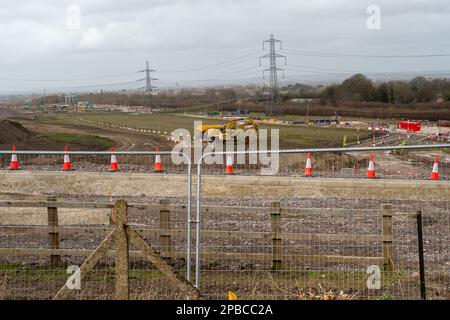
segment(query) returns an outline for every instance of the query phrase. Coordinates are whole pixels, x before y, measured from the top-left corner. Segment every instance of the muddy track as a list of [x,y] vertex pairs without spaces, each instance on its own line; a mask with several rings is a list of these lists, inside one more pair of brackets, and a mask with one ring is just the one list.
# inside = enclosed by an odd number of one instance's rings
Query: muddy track
[[26,128],[35,132],[41,135],[45,135],[51,133],[62,133],[88,135],[95,135],[109,138],[116,142],[116,148],[125,151],[132,151],[151,150],[157,147],[165,149],[172,146],[172,144],[158,136],[147,135],[138,133],[123,132],[123,131],[106,128],[102,128],[98,126],[91,126],[77,123],[60,125],[56,123],[40,122],[27,122],[23,124]]

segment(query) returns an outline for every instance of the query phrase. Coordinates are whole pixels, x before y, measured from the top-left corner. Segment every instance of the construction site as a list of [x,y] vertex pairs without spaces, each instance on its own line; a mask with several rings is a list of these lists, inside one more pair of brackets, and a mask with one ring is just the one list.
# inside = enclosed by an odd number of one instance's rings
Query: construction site
[[[27,56],[9,53],[4,78],[0,78],[0,300],[253,300],[450,300],[450,73],[444,69],[450,54],[440,50],[411,51],[411,45],[369,50],[351,41],[371,36],[370,21],[364,27],[370,36],[350,33],[355,27],[348,24],[345,38],[322,36],[316,39],[291,36],[292,31],[281,29],[285,42],[270,33],[248,45],[248,36],[230,35],[218,42],[217,35],[225,33],[214,23],[201,21],[198,28],[190,29],[191,20],[177,22],[163,9],[170,4],[158,4],[154,12],[145,5],[141,14],[147,20],[155,14],[193,35],[182,39],[165,34],[167,26],[157,28],[160,37],[136,27],[121,34],[114,23],[95,28],[96,9],[83,2],[67,8],[70,36],[58,39],[61,51],[48,39],[32,58],[32,67],[26,64],[20,77],[8,69]],[[285,3],[284,15],[297,12],[288,22],[299,27],[297,5]],[[229,2],[200,10],[227,12],[239,4]],[[86,10],[87,29],[77,25],[81,9]],[[126,20],[133,8],[121,8],[119,21]],[[191,16],[188,5],[177,3],[177,10]],[[199,35],[214,28],[216,36]],[[76,46],[64,47],[80,36]],[[245,46],[240,55],[234,53],[241,44]],[[338,32],[330,24],[329,33]]]
[[[173,147],[179,143],[172,133],[177,125],[193,129],[195,117],[182,114],[139,116],[91,115],[75,116],[55,114],[32,119],[18,117],[1,120],[2,136],[0,202],[2,299],[106,299],[123,297],[133,299],[182,299],[186,298],[227,299],[230,291],[241,299],[420,299],[425,291],[428,299],[448,299],[450,294],[448,268],[448,221],[450,186],[448,144],[436,140],[432,130],[446,131],[433,125],[416,132],[394,128],[389,132],[359,131],[343,128],[320,128],[322,137],[336,137],[322,148],[307,147],[279,150],[279,170],[271,176],[261,175],[262,164],[238,163],[236,151],[225,156],[222,164],[174,164],[171,158]],[[126,201],[127,223],[152,247],[155,262],[131,242],[128,248],[126,290],[118,296],[118,249],[110,248],[91,266],[88,261],[101,246],[106,236],[118,228],[117,202]],[[89,273],[81,279],[81,290],[63,290],[68,284],[67,267],[74,266],[89,267]],[[219,130],[211,143],[223,143],[219,128],[233,122],[214,123],[218,119],[201,119],[208,123],[198,130]],[[422,226],[424,268],[421,273],[417,226],[419,213]],[[373,265],[380,271],[380,285],[374,289],[367,285]],[[301,131],[304,138],[315,127],[290,125],[287,132]],[[350,143],[343,148],[341,129]],[[284,125],[279,125],[282,143]],[[259,123],[259,128],[276,125]],[[425,280],[426,291],[419,285]]]

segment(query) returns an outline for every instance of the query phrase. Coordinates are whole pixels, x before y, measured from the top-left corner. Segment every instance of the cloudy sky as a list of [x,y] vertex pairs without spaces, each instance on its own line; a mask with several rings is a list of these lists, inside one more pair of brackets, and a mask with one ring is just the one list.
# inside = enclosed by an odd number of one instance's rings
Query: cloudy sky
[[[41,0],[0,1],[0,93],[9,92],[55,90],[67,91],[81,89],[137,88],[142,85],[135,81],[144,75],[136,72],[144,68],[146,59],[156,71],[153,76],[161,80],[154,84],[160,87],[209,85],[217,83],[250,82],[261,82],[265,59],[260,68],[258,56],[268,53],[262,50],[262,42],[272,33],[283,42],[283,51],[278,52],[287,56],[287,66],[281,58],[278,65],[286,69],[286,81],[305,81],[326,80],[360,71],[371,76],[395,77],[408,72],[422,72],[450,75],[450,1],[446,0],[236,0]],[[376,7],[380,10],[379,20]]]

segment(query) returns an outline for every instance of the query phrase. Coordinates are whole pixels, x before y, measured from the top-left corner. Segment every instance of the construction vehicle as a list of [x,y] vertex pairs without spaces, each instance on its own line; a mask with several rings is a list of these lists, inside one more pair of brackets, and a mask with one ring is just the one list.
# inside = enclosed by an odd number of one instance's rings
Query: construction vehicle
[[[237,139],[236,135],[234,134],[235,130],[242,130],[245,132],[248,130],[254,130],[256,133],[258,129],[258,125],[254,122],[252,118],[242,118],[233,120],[227,124],[223,124],[201,125],[197,129],[202,132],[203,141],[207,141],[209,142],[216,141],[220,141],[225,142],[228,140],[232,140],[236,141]],[[247,135],[246,139],[246,143],[248,143],[249,138]]]

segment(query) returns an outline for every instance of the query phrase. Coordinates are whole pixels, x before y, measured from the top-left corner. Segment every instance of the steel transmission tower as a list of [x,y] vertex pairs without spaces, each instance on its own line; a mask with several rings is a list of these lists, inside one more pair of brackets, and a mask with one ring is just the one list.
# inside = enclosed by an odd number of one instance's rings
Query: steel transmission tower
[[139,81],[144,81],[144,79],[146,83],[145,87],[140,88],[145,90],[146,95],[152,95],[154,87],[155,88],[157,87],[152,86],[152,80],[159,80],[151,77],[151,72],[156,72],[156,70],[152,69],[149,68],[149,63],[147,59],[146,64],[146,69],[138,71],[141,72],[145,72],[146,77],[138,80]]
[[282,71],[284,76],[284,69],[278,68],[276,65],[276,58],[285,58],[285,64],[287,63],[286,56],[278,54],[276,52],[275,44],[278,43],[280,44],[280,49],[282,49],[282,42],[274,38],[273,34],[270,34],[270,39],[263,41],[263,50],[265,50],[265,44],[269,42],[269,48],[270,50],[269,54],[264,55],[259,58],[259,63],[261,66],[261,58],[270,58],[270,65],[268,69],[263,70],[263,78],[265,78],[265,72],[270,71],[270,75],[271,99],[270,109],[269,113],[273,114],[274,103],[277,101],[278,95],[278,71]]

